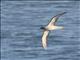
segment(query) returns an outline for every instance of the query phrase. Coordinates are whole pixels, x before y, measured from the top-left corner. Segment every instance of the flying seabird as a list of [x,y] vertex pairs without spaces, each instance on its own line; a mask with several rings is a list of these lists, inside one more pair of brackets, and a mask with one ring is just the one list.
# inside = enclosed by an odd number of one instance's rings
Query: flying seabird
[[50,31],[58,29],[63,29],[65,27],[61,26],[56,26],[56,24],[55,24],[60,16],[61,16],[67,12],[62,12],[64,13],[61,13],[53,17],[52,18],[48,24],[44,27],[39,28],[43,30],[42,39],[42,47],[45,48],[47,47],[47,39]]

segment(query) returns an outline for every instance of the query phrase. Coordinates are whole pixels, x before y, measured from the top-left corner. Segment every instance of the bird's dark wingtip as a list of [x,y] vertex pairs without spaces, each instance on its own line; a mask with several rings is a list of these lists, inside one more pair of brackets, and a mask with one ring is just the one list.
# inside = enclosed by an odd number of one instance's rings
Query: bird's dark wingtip
[[66,14],[68,12],[61,12],[63,13],[59,14],[60,15]]
[[55,16],[59,17],[67,13],[68,12],[63,12],[57,15]]

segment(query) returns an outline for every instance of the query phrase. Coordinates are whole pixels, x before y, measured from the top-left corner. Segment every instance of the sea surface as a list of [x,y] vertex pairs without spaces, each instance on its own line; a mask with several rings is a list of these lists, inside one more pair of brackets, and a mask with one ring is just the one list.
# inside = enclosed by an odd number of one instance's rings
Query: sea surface
[[[80,60],[80,1],[2,1],[1,4],[1,60]],[[42,30],[40,30],[40,27],[45,25],[48,24],[49,20],[54,16],[63,12],[68,12],[65,15],[61,16],[56,24],[57,25],[64,26],[64,30],[59,30],[51,31],[51,32],[48,38],[48,47],[46,49],[42,48],[41,42]]]

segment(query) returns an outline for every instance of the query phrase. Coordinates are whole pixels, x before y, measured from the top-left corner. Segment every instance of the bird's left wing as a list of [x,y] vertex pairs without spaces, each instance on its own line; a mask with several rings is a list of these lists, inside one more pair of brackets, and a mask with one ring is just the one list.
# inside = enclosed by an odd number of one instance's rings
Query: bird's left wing
[[61,16],[67,12],[62,12],[64,13],[61,13],[53,17],[52,18],[48,24],[48,26],[55,25],[55,24],[60,16]]
[[47,40],[49,32],[48,30],[44,30],[43,32],[42,39],[42,44],[43,48],[46,48],[47,46]]

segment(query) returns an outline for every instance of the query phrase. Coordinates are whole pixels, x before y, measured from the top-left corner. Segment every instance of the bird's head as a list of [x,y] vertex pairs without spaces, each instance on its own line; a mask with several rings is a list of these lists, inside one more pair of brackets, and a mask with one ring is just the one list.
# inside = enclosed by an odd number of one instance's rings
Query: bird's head
[[45,28],[44,27],[40,27],[40,29],[44,30]]

